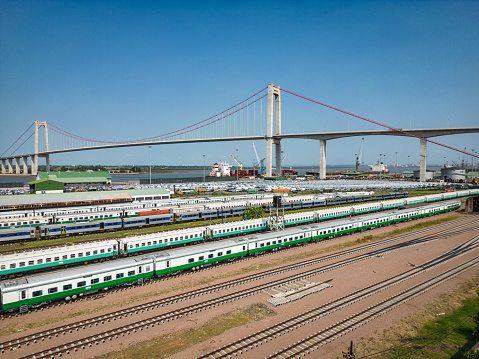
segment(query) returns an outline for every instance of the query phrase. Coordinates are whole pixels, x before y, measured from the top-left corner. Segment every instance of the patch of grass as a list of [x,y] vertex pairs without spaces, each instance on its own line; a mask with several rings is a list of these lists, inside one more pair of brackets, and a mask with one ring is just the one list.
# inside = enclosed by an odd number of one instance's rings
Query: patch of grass
[[394,326],[385,330],[377,337],[371,337],[368,341],[357,344],[355,354],[357,358],[380,352],[382,353],[371,357],[376,358],[415,358],[460,359],[477,342],[473,338],[473,332],[476,326],[472,318],[479,312],[479,275],[477,275],[451,292],[441,295],[423,310],[399,322]]
[[261,303],[257,303],[245,308],[241,308],[216,317],[199,327],[179,331],[161,336],[151,340],[142,342],[131,346],[124,350],[111,353],[97,357],[97,359],[125,359],[129,358],[142,359],[163,358],[170,356],[198,343],[208,340],[229,330],[259,320],[276,315],[276,312],[270,309],[265,305]]

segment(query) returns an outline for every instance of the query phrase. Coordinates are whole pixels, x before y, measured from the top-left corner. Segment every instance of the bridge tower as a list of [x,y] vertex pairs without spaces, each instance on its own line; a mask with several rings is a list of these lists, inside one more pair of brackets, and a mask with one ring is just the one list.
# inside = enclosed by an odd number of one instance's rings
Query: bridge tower
[[[42,126],[44,127],[45,153],[49,151],[47,121],[41,122],[35,119],[34,146],[34,153],[31,158],[31,173],[36,176],[38,172],[38,155],[39,151],[38,146],[38,135],[39,127]],[[46,168],[47,172],[50,171],[50,165],[49,154],[45,154],[46,162]]]
[[266,177],[272,177],[272,157],[273,143],[275,144],[276,160],[276,176],[281,176],[281,139],[273,139],[273,135],[281,135],[281,97],[280,88],[276,87],[272,84],[268,84],[267,113],[267,129],[266,142],[267,140],[266,149]]

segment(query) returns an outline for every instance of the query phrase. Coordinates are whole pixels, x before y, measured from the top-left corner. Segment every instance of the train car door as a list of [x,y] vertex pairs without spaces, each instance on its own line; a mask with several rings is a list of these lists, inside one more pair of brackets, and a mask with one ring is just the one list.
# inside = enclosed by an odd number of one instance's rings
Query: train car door
[[104,222],[100,222],[100,230],[104,230]]
[[61,234],[64,235],[66,234],[66,227],[64,226],[62,227],[61,228]]
[[41,239],[41,228],[40,226],[36,226],[35,229],[35,238],[37,239]]
[[19,303],[20,313],[24,313],[28,311],[28,305],[27,294],[27,290],[21,290],[19,293]]

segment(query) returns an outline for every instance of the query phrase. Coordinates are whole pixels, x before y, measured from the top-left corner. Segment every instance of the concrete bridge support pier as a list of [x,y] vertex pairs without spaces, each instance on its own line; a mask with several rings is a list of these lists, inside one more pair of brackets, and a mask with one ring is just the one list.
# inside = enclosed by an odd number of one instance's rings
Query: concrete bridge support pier
[[38,171],[38,155],[33,155],[29,158],[31,158],[31,174],[33,175],[37,175]]
[[20,174],[20,157],[16,157],[15,160],[15,172],[16,174]]
[[425,139],[420,139],[420,181],[425,183],[426,179],[426,162],[427,152],[426,148],[427,142]]
[[27,174],[29,173],[28,170],[28,156],[23,156],[23,174]]
[[50,172],[50,162],[49,155],[45,155],[46,163],[46,171],[49,172]]
[[1,165],[1,173],[4,174],[6,173],[6,163],[5,159],[2,159],[1,162],[0,167]]
[[319,168],[320,166],[319,176],[320,180],[324,180],[326,177],[326,140],[320,140],[320,161]]
[[8,171],[7,173],[11,174],[13,173],[13,169],[12,167],[13,163],[11,162],[13,162],[13,158],[9,158],[8,160],[7,158],[7,171]]

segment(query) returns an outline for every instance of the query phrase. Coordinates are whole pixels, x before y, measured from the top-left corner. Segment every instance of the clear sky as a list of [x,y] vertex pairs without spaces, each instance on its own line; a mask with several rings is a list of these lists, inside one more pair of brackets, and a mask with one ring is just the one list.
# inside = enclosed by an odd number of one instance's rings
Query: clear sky
[[[20,1],[2,0],[0,6],[0,152],[4,152],[35,120],[47,121],[64,130],[86,138],[108,141],[132,140],[164,134],[203,120],[224,110],[272,83],[285,89],[372,120],[398,128],[458,127],[479,126],[479,1],[128,1]],[[376,126],[282,93],[282,133],[380,129]],[[151,150],[152,164],[181,165],[203,164],[204,153],[207,165],[222,160],[232,163],[231,155],[238,149],[240,161],[251,165],[253,156],[251,142],[154,146]],[[398,163],[419,162],[419,139],[386,136],[365,138],[364,164],[378,161],[380,154],[386,154],[386,163],[393,164],[398,151]],[[52,164],[148,164],[148,147],[126,149],[91,151],[51,156]],[[283,165],[317,165],[319,160],[319,142],[311,140],[283,140],[283,152],[289,154]],[[353,164],[362,139],[355,137],[327,142],[327,164]],[[458,148],[479,151],[479,134],[438,137],[433,140]],[[462,161],[462,154],[429,143],[428,164]],[[264,141],[255,142],[263,158],[266,151]],[[18,151],[32,152],[32,139]]]

